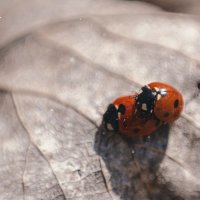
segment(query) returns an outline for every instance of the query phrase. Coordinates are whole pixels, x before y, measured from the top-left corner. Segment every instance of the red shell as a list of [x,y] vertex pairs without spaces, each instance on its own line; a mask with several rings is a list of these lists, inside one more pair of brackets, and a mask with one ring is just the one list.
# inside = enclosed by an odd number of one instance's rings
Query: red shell
[[[103,122],[107,128],[107,129],[117,131],[123,134],[130,136],[148,136],[164,123],[171,123],[175,121],[179,116],[183,108],[183,100],[182,96],[176,89],[169,85],[162,83],[157,82],[153,82],[142,88],[142,93],[136,94],[129,96],[123,96],[118,98],[111,104],[109,106],[104,116]],[[147,113],[147,116],[142,114]],[[147,91],[147,93],[144,92]]]
[[169,85],[162,83],[158,82],[154,82],[147,85],[152,89],[154,88],[158,89],[162,89],[160,88],[166,89],[166,95],[157,100],[155,105],[154,108],[154,113],[157,118],[162,121],[167,123],[171,123],[175,121],[180,115],[181,112],[183,108],[183,100],[182,96],[179,91],[176,90],[176,89]]
[[135,116],[135,99],[136,95],[132,96],[126,96],[120,97],[113,102],[113,104],[117,107],[119,107],[120,104],[123,104],[125,106],[126,110],[124,114],[119,113],[118,115],[119,119],[119,132],[125,134],[129,136],[145,136],[149,135],[157,129],[161,124],[161,122],[157,119],[154,117],[152,117],[149,119],[148,120],[139,118],[136,114]]

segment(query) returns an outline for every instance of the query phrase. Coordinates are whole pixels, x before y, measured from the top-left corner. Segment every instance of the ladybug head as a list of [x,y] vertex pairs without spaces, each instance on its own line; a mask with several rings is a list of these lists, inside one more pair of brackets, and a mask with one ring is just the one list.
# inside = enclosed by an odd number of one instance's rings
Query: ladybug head
[[139,117],[144,118],[148,118],[152,115],[155,103],[157,98],[157,94],[156,90],[152,89],[148,86],[145,86],[141,88],[142,91],[136,97],[136,113],[137,113]]
[[118,119],[118,111],[116,107],[115,108],[114,104],[110,104],[107,109],[104,115],[103,116],[103,121],[102,123],[106,130],[113,131],[117,132],[119,128]]

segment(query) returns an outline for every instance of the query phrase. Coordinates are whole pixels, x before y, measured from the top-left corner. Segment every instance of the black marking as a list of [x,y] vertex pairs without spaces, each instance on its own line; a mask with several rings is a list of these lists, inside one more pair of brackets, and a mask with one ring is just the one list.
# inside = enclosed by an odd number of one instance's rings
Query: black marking
[[[147,118],[151,116],[152,112],[151,112],[154,108],[155,103],[156,99],[156,96],[152,93],[155,93],[155,90],[151,89],[147,86],[143,86],[145,87],[142,87],[142,92],[139,94],[138,95],[136,101],[136,107],[138,111],[139,109],[139,117],[142,118]],[[145,104],[146,104],[146,108],[147,108],[146,110],[142,110],[142,105]]]
[[110,104],[107,109],[107,110],[103,116],[103,124],[104,124],[106,129],[107,129],[106,125],[109,123],[110,123],[112,127],[115,130],[113,131],[118,131],[119,127],[118,120],[118,112],[115,106],[113,105],[115,104]]
[[164,113],[164,117],[166,118],[170,115],[169,112],[165,112],[167,113]]
[[174,102],[174,108],[177,108],[179,104],[179,100],[177,98]]
[[126,110],[126,107],[122,104],[120,104],[118,110],[118,112],[122,113],[120,114],[125,114]]
[[134,127],[133,132],[137,133],[141,130],[139,128],[135,128]]

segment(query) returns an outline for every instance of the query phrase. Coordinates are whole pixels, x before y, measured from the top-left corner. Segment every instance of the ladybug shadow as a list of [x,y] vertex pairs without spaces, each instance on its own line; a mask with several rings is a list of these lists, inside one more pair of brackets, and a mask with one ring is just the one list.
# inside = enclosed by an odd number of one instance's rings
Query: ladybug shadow
[[96,133],[95,144],[95,150],[101,158],[105,164],[107,168],[103,167],[102,171],[104,174],[104,170],[109,172],[105,178],[105,182],[109,191],[116,193],[120,198],[124,200],[135,199],[146,199],[145,197],[152,199],[169,199],[173,198],[173,194],[172,194],[163,186],[157,183],[157,173],[160,164],[165,156],[165,152],[167,148],[170,129],[169,125],[163,125],[149,137],[132,138],[124,136],[119,134],[115,134],[107,132],[105,133],[102,127],[99,127],[99,129]]

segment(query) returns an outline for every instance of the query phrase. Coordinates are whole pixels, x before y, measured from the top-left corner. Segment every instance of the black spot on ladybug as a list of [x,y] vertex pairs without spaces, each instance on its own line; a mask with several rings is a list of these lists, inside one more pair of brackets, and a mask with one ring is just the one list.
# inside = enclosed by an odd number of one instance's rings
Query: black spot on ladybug
[[160,124],[160,120],[157,119],[155,125],[157,128]]
[[135,128],[134,127],[133,132],[137,133],[141,130],[139,128]]
[[167,113],[164,113],[164,117],[167,118],[169,116],[169,112],[165,112]]
[[174,102],[174,108],[177,108],[179,104],[179,100],[177,98]]
[[200,91],[200,80],[197,84],[197,87]]
[[122,104],[120,104],[118,110],[118,112],[122,113],[120,114],[125,114],[126,110],[126,107]]

